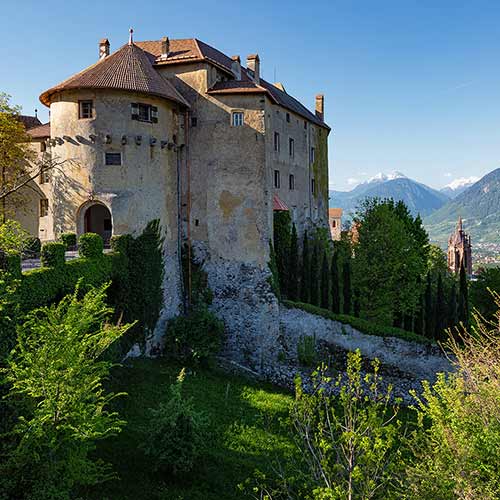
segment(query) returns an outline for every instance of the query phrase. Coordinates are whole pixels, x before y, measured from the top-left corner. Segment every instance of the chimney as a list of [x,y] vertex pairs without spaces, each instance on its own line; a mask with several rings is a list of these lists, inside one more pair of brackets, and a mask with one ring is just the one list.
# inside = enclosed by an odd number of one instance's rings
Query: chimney
[[165,36],[161,40],[161,59],[167,59],[169,54],[170,44],[169,38]]
[[231,69],[233,73],[235,76],[236,80],[241,80],[241,60],[239,55],[232,56],[232,60]]
[[315,113],[318,118],[322,121],[324,121],[324,95],[319,93],[316,97],[315,106]]
[[256,84],[259,85],[260,83],[260,59],[257,53],[252,55],[248,55],[247,58],[247,68],[252,71],[250,76],[251,76]]
[[110,55],[110,44],[108,39],[106,38],[105,38],[100,40],[99,45],[99,59],[101,60]]

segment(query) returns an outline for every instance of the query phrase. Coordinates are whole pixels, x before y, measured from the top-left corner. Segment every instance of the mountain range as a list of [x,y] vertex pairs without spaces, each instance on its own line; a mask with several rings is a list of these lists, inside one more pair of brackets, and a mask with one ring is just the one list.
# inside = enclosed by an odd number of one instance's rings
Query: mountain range
[[441,245],[445,245],[448,238],[455,226],[458,217],[462,217],[465,230],[471,235],[473,243],[492,243],[500,246],[500,167],[485,176],[466,189],[445,205],[424,219],[424,224],[432,240]]
[[351,215],[366,197],[391,198],[404,201],[414,215],[419,213],[424,219],[423,221],[432,242],[445,247],[449,236],[453,231],[459,216],[463,219],[465,230],[471,235],[473,243],[489,244],[500,250],[500,167],[479,179],[475,177],[458,179],[440,190],[436,190],[396,172],[389,174],[379,174],[348,192],[330,191],[330,206],[344,208],[344,219],[349,219]]
[[412,213],[415,215],[419,213],[423,217],[440,208],[449,201],[450,197],[446,194],[413,180],[398,172],[394,172],[390,174],[380,174],[365,182],[358,185],[352,190],[348,192],[338,191],[330,191],[330,206],[343,208],[346,217],[353,213],[359,205],[366,197],[373,198],[391,198],[404,201]]

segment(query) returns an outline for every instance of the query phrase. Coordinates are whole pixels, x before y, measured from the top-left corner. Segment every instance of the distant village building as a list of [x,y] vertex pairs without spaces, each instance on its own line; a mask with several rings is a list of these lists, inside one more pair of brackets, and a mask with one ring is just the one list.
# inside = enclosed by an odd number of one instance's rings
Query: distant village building
[[332,240],[337,241],[341,239],[342,217],[343,212],[342,208],[329,208],[329,226]]
[[462,265],[463,265],[468,275],[472,275],[472,249],[470,236],[463,230],[463,225],[461,217],[460,217],[457,224],[455,232],[450,237],[448,243],[448,267],[451,272],[455,273],[459,273]]

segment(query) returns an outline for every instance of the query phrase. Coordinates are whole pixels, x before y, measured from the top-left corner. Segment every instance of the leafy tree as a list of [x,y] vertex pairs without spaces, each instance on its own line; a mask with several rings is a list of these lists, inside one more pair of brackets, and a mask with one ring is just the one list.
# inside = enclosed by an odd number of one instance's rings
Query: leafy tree
[[309,242],[307,230],[305,229],[303,239],[302,261],[301,274],[301,301],[305,303],[310,303],[310,294],[311,272],[311,263],[309,251]]
[[471,282],[470,291],[470,297],[471,307],[475,308],[485,319],[489,319],[493,318],[496,312],[496,306],[491,292],[495,292],[500,293],[500,267],[484,269],[478,272],[477,279]]
[[320,279],[320,259],[319,244],[316,240],[314,243],[312,258],[311,262],[310,285],[310,303],[319,307],[320,303],[319,291]]
[[297,301],[299,297],[299,262],[298,241],[297,232],[295,224],[293,224],[292,229],[290,241],[289,262],[287,271],[288,275],[288,298],[293,301]]
[[436,301],[434,311],[435,311],[434,328],[434,339],[442,339],[444,335],[445,330],[447,323],[448,316],[444,292],[442,275],[440,273],[438,276],[436,296]]
[[7,462],[1,466],[0,475],[3,479],[2,487],[15,499],[21,492],[23,498],[51,499],[73,499],[76,485],[93,484],[111,478],[109,468],[91,458],[95,442],[119,433],[125,422],[114,412],[109,409],[110,403],[120,394],[108,393],[103,385],[112,365],[102,357],[107,349],[127,331],[130,325],[113,325],[108,322],[114,311],[105,304],[107,285],[88,292],[82,299],[78,299],[79,289],[56,305],[35,310],[29,314],[24,324],[19,327],[17,344],[8,362],[6,380],[10,385],[10,395],[14,398],[25,398],[26,408],[13,431],[18,438],[18,443]]
[[289,261],[289,257],[291,238],[291,217],[289,211],[274,211],[274,248],[276,259],[280,289],[281,293],[286,295],[288,291]]
[[464,325],[468,325],[469,315],[469,311],[468,288],[468,282],[466,272],[462,261],[460,270],[459,279],[459,291],[458,312],[458,316],[459,322],[463,323]]
[[208,448],[208,429],[209,422],[206,414],[195,411],[193,398],[183,395],[183,386],[185,378],[185,369],[182,369],[175,383],[170,386],[169,391],[170,395],[166,402],[161,402],[158,408],[150,410],[151,417],[145,430],[146,435],[142,447],[147,455],[152,459],[154,471],[161,472],[171,472],[175,474],[191,472],[197,461]]
[[425,334],[428,338],[432,338],[434,331],[434,315],[432,287],[431,275],[429,271],[426,278],[425,299],[424,298],[425,306]]
[[0,224],[0,250],[8,252],[12,252],[12,251],[20,253],[23,251],[31,237],[29,233],[23,229],[21,225],[16,221],[11,220],[7,220],[2,224]]
[[323,258],[321,274],[321,307],[327,309],[329,308],[329,304],[330,284],[329,285],[330,272],[328,262],[328,256],[325,250],[323,253]]
[[458,325],[457,293],[456,289],[456,285],[455,281],[453,281],[449,296],[448,305],[448,327],[451,328]]
[[339,251],[335,249],[332,256],[331,269],[331,284],[332,306],[332,312],[336,314],[340,314],[340,301],[339,264],[338,259],[339,255]]
[[[411,216],[407,215],[401,204],[397,211],[392,200],[381,201],[376,199],[366,201],[359,209],[354,219],[358,227],[358,241],[355,246],[354,271],[354,282],[359,294],[362,315],[367,319],[389,325],[393,324],[395,312],[401,317],[412,312],[417,304],[419,295],[418,280],[425,270],[426,264],[422,256],[421,242],[417,240],[409,227]],[[399,212],[405,212],[401,216]]]
[[350,259],[348,259],[344,262],[343,269],[343,313],[347,315],[351,314],[351,272]]
[[464,329],[459,330],[457,339],[450,338],[446,347],[453,355],[455,370],[446,375],[441,373],[433,386],[424,381],[422,395],[413,394],[417,401],[418,422],[419,426],[413,437],[411,445],[414,454],[408,468],[402,490],[402,498],[430,500],[482,499],[491,500],[500,498],[500,420],[499,416],[500,398],[500,295],[493,294],[497,309],[493,321],[486,321],[477,314],[473,313],[474,326],[470,332]]

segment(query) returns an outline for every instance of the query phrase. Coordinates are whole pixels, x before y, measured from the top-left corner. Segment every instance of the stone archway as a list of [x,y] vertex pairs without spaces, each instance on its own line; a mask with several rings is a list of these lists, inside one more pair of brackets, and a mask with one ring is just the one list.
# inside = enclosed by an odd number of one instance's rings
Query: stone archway
[[79,216],[79,234],[83,233],[92,232],[100,235],[103,239],[105,245],[109,245],[110,239],[112,235],[112,216],[108,207],[102,203],[98,202],[93,202],[81,208]]

